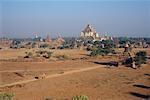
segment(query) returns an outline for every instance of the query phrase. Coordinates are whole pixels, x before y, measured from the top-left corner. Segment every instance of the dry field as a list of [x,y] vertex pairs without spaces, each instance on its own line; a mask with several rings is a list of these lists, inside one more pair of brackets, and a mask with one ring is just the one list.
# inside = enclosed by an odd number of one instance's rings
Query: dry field
[[[150,94],[150,64],[145,65],[139,69],[135,69],[129,68],[123,66],[115,67],[108,68],[108,66],[95,63],[95,62],[104,61],[120,60],[116,57],[102,57],[92,58],[86,55],[89,53],[87,51],[75,49],[71,50],[57,50],[53,51],[53,55],[52,60],[40,62],[35,61],[33,62],[19,62],[9,61],[8,59],[16,59],[21,56],[24,56],[26,51],[35,51],[35,49],[31,49],[29,50],[25,49],[21,49],[17,50],[7,49],[9,50],[0,50],[0,59],[7,59],[8,61],[0,61],[0,92],[13,92],[15,95],[13,100],[43,100],[46,98],[50,98],[53,100],[71,100],[71,97],[75,95],[87,95],[90,100],[139,100],[147,98]],[[58,60],[53,58],[59,55],[66,55],[70,58],[66,60]],[[134,49],[133,52],[138,52],[136,51],[142,50],[147,51],[148,55],[150,55],[150,49]],[[39,77],[43,75],[44,73],[44,79],[35,79],[35,77]],[[123,51],[122,49],[118,49],[119,52]]]
[[64,50],[56,50],[42,49],[7,49],[5,50],[0,50],[0,59],[7,59],[16,58],[20,56],[24,56],[25,54],[25,52],[34,52],[40,50],[48,50],[52,52],[53,52],[53,56],[65,54],[64,55],[72,56],[70,57],[75,58],[83,57],[88,54],[88,53],[83,50],[75,49],[76,50],[72,49],[66,50],[68,49]]

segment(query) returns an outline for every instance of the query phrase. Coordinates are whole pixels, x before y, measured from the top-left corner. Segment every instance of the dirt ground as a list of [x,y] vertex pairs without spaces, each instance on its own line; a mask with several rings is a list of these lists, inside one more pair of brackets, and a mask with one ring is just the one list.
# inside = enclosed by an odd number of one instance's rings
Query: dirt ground
[[[94,62],[105,61],[110,61],[115,60],[116,62],[120,58],[110,57],[106,57],[108,58],[102,57],[92,58],[87,56],[88,52],[81,50],[58,50],[54,52],[54,56],[64,54],[70,57],[75,59],[61,60],[48,61],[40,62],[20,62],[4,61],[0,61],[0,86],[1,86],[17,82],[20,82],[28,80],[34,80],[27,82],[11,86],[0,87],[0,92],[10,92],[15,93],[14,100],[45,100],[46,98],[50,98],[50,100],[71,100],[72,96],[77,95],[84,95],[88,96],[90,100],[139,100],[148,98],[150,95],[150,65],[148,64],[138,69],[134,69],[122,66],[116,67],[110,67],[105,65],[101,65]],[[26,49],[20,50],[4,50],[0,52],[1,59],[9,59],[16,58],[19,56],[23,56]],[[35,77],[42,75],[43,73],[49,77],[35,80]],[[149,53],[150,49],[143,49],[146,51]],[[133,51],[137,52],[138,50],[136,49]],[[55,75],[56,77],[50,77]],[[122,51],[121,49],[117,51]]]

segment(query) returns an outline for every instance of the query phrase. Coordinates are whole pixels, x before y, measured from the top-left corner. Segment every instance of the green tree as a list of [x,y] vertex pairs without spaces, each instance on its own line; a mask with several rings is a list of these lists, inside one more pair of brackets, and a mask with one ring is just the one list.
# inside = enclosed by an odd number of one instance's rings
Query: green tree
[[97,56],[99,54],[98,51],[98,47],[94,46],[93,46],[91,50],[91,54],[89,55],[93,56]]
[[95,43],[96,45],[95,44],[91,50],[91,54],[89,55],[93,56],[102,55],[102,56],[106,55],[110,53],[115,53],[114,48],[115,46],[113,41],[111,40],[104,40],[100,42],[98,46],[97,43],[99,42]]
[[136,53],[135,58],[135,64],[139,66],[141,66],[141,64],[146,64],[147,57],[146,59],[147,53],[144,51],[140,51]]

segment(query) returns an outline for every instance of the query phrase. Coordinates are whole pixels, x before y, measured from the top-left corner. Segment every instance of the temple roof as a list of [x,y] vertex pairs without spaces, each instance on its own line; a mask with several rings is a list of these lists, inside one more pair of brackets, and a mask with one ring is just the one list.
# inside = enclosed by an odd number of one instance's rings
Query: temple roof
[[86,33],[91,32],[96,33],[96,32],[93,27],[89,24],[88,24],[84,30],[81,32],[85,32],[83,33],[88,32]]

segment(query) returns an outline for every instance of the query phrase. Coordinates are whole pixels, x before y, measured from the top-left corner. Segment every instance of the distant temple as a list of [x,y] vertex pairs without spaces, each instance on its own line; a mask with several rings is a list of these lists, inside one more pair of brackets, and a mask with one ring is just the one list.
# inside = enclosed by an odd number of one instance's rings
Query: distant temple
[[51,43],[52,41],[48,33],[47,36],[45,40],[45,42]]
[[88,24],[84,30],[82,31],[80,36],[82,37],[80,38],[86,38],[84,39],[88,38],[95,39],[99,38],[99,35],[92,26]]
[[84,30],[80,33],[80,38],[86,40],[100,41],[105,40],[113,40],[113,38],[109,36],[104,35],[106,36],[99,36],[99,35],[95,30],[89,23]]
[[5,47],[10,47],[10,46],[12,42],[13,41],[8,38],[0,38],[0,48]]

